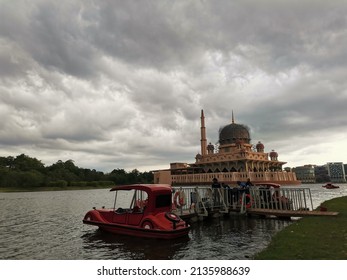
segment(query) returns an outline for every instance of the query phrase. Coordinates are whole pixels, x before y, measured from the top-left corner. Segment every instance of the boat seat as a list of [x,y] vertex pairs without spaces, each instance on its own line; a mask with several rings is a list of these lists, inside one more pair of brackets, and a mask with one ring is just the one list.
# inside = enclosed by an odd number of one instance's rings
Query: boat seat
[[132,211],[134,213],[139,213],[143,211],[139,208],[141,207],[135,206],[134,207]]
[[120,214],[124,214],[128,212],[128,209],[126,209],[119,207],[121,208],[118,208],[115,212],[115,213]]

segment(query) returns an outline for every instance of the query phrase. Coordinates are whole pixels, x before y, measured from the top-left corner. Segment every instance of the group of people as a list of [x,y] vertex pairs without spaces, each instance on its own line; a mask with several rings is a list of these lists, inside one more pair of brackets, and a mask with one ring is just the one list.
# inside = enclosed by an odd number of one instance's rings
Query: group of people
[[223,182],[220,183],[217,178],[213,178],[211,188],[212,186],[213,195],[214,193],[213,199],[216,204],[220,204],[220,197],[217,193],[217,189],[224,189],[228,191],[228,196],[230,201],[238,201],[240,196],[240,194],[244,193],[249,194],[249,187],[254,185],[252,183],[248,178],[246,182],[237,181],[237,187],[229,188],[231,187]]
[[[217,178],[213,178],[212,185],[211,184],[212,189],[220,188],[229,189],[230,189],[230,186],[229,186],[223,182],[221,183],[220,184]],[[253,186],[253,185],[249,178],[248,178],[246,182],[237,181],[238,188],[242,190],[242,189],[246,190],[247,189],[251,186]]]

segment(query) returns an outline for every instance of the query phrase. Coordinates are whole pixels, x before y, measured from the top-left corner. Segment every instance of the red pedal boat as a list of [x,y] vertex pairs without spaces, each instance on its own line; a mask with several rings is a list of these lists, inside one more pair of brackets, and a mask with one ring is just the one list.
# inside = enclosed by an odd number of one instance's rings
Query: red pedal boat
[[172,202],[172,189],[170,185],[156,184],[137,184],[133,185],[115,186],[110,191],[115,192],[115,196],[114,207],[109,209],[104,208],[91,210],[87,212],[83,220],[84,224],[97,226],[101,229],[113,233],[141,237],[168,239],[176,238],[188,235],[190,226],[177,215],[171,212]]
[[334,185],[331,183],[327,183],[326,185],[322,186],[323,188],[330,189],[335,189],[340,187],[335,185]]

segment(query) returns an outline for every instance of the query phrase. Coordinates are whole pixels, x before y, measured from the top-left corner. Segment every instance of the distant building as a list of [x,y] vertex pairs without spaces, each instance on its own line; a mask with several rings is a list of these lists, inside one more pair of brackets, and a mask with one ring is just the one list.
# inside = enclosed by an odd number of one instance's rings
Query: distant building
[[323,165],[321,166],[315,166],[315,171],[316,183],[320,183],[329,182],[331,181],[328,170],[327,165]]
[[253,182],[274,182],[282,184],[299,184],[294,172],[282,170],[282,166],[287,162],[278,161],[278,153],[273,150],[266,154],[264,144],[259,141],[254,147],[251,143],[250,133],[247,126],[235,123],[233,113],[232,116],[232,122],[219,130],[219,141],[214,146],[211,142],[207,145],[204,110],[201,110],[201,152],[196,155],[194,163],[170,163],[170,169],[154,171],[154,183],[165,183],[174,185],[211,184],[213,178],[217,178],[220,182],[224,182],[230,184],[236,184],[237,181],[245,181],[249,178]]
[[296,174],[296,178],[302,182],[303,183],[314,183],[316,182],[315,169],[314,165],[303,165],[305,166],[300,166],[293,168],[293,170],[295,173]]
[[341,162],[329,162],[328,164],[327,162],[327,166],[328,172],[332,183],[333,182],[339,183],[342,182],[346,182],[346,178],[344,164]]

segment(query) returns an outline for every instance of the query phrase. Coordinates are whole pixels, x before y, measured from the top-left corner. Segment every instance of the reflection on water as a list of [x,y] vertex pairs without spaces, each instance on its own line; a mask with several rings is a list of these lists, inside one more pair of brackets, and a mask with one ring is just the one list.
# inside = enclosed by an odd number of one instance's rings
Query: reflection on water
[[181,254],[181,257],[185,259],[246,259],[251,257],[258,251],[266,247],[273,234],[285,227],[290,222],[271,219],[261,219],[235,215],[230,217],[222,219],[214,219],[193,225],[191,233],[192,237],[188,252]]
[[245,259],[250,257],[257,251],[265,247],[268,243],[274,233],[280,230],[290,222],[271,219],[258,219],[235,215],[231,218],[225,218],[215,219],[193,224],[189,236],[180,239],[172,240],[164,240],[144,239],[112,234],[98,230],[89,232],[82,236],[84,249],[100,253],[106,258],[115,259]]
[[145,239],[137,238],[126,236],[113,234],[99,230],[96,231],[88,233],[82,236],[84,242],[83,246],[85,250],[90,250],[103,251],[104,257],[110,259],[131,259],[135,260],[158,259],[173,259],[176,252],[185,248],[190,240],[188,236],[174,240],[176,241],[168,240]]
[[[0,193],[0,259],[132,259],[136,260],[149,259],[248,259],[267,246],[274,234],[288,225],[290,221],[271,219],[264,219],[235,215],[213,219],[193,224],[188,237],[174,240],[160,240],[136,238],[111,234],[103,232],[94,227],[82,224],[83,215],[94,206],[99,207],[103,206],[112,207],[113,203],[113,194],[105,190],[87,190],[83,191],[38,192],[28,193]],[[340,185],[340,189],[328,190],[324,189],[319,185],[303,185],[311,188],[314,207],[318,207],[320,203],[331,198],[347,195],[347,185]]]

